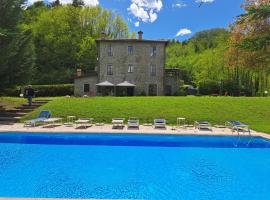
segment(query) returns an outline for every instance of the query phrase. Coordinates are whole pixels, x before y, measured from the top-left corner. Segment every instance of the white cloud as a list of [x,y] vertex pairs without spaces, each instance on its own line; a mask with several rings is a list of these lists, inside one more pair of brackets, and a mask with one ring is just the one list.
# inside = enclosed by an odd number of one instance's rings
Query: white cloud
[[184,29],[180,29],[175,36],[175,37],[187,35],[192,33],[192,31],[186,28],[182,28]]
[[[85,5],[90,6],[95,6],[99,5],[99,0],[84,0]],[[74,1],[70,0],[60,0],[60,3],[63,4],[70,4]],[[28,4],[30,5],[36,2],[41,1],[43,0],[28,0]],[[55,1],[56,0],[48,0],[47,2],[51,3]]]
[[141,21],[146,22],[150,22],[152,23],[157,20],[158,16],[158,12],[160,12],[163,6],[162,0],[131,0],[131,4],[130,5],[127,9],[134,17]]
[[187,4],[182,2],[174,4],[171,6],[174,8],[180,8],[187,7]]
[[212,3],[216,0],[196,0],[196,3]]
[[135,27],[139,27],[140,26],[140,22],[138,21],[134,23],[134,25]]

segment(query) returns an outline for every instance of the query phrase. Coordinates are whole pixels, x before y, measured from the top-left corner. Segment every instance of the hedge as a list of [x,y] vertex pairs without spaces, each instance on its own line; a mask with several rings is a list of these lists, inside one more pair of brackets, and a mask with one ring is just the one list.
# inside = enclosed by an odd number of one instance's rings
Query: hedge
[[[36,92],[36,97],[53,97],[60,96],[73,95],[74,93],[74,84],[58,84],[54,85],[32,85],[33,88]],[[4,92],[4,95],[9,96],[19,96],[21,92],[22,94],[23,92],[23,88],[27,87],[25,86],[20,86],[22,87],[16,86],[18,87],[6,89]]]

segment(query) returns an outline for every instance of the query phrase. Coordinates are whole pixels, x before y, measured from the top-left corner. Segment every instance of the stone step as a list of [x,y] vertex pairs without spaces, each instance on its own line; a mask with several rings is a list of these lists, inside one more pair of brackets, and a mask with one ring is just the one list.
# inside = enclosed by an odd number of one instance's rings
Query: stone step
[[14,123],[18,121],[18,119],[13,117],[0,117],[0,122],[7,122]]
[[19,107],[30,108],[36,108],[41,106],[45,104],[32,104],[30,107],[28,104],[24,104]]
[[33,110],[31,109],[27,110],[27,109],[22,110],[18,109],[13,109],[15,110],[6,110],[6,112],[11,113],[22,115],[21,114],[23,115],[24,113],[25,115]]
[[52,100],[36,100],[32,102],[35,103],[43,103],[44,104],[49,102],[50,101]]
[[31,110],[31,111],[36,108],[38,107],[26,106],[22,106],[20,107],[16,107],[16,109],[20,110],[24,110],[22,111],[27,110]]

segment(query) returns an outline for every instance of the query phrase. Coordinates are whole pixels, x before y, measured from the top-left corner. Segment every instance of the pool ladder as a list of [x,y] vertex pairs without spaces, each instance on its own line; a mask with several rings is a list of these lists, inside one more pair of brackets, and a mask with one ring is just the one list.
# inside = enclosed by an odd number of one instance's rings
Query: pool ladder
[[[238,147],[240,140],[241,142],[241,137],[239,131],[239,129],[237,129],[238,139],[236,143],[233,144],[235,145],[233,146]],[[253,138],[251,134],[251,131],[250,130],[246,131],[249,133],[249,140],[246,145],[246,146],[250,146],[248,145],[252,142]]]

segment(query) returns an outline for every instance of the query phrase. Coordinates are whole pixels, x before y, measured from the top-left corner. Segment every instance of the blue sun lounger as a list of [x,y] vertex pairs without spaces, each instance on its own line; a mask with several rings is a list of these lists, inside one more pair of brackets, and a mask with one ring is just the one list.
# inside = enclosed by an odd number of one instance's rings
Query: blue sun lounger
[[47,110],[42,110],[44,111],[41,111],[38,117],[38,118],[33,119],[31,120],[25,121],[24,126],[32,126],[32,127],[36,126],[36,124],[40,122],[45,122],[43,121],[51,117],[51,113]]
[[226,122],[225,125],[230,128],[231,128],[233,132],[235,129],[238,133],[239,131],[240,130],[245,131],[245,130],[250,133],[250,130],[249,125],[243,123],[238,121],[232,120],[230,120]]
[[166,128],[166,120],[164,119],[155,119],[154,122],[154,128]]
[[207,122],[208,121],[201,122],[195,121],[194,125],[195,129],[201,130],[202,129],[207,129],[211,131],[213,131],[211,123]]

